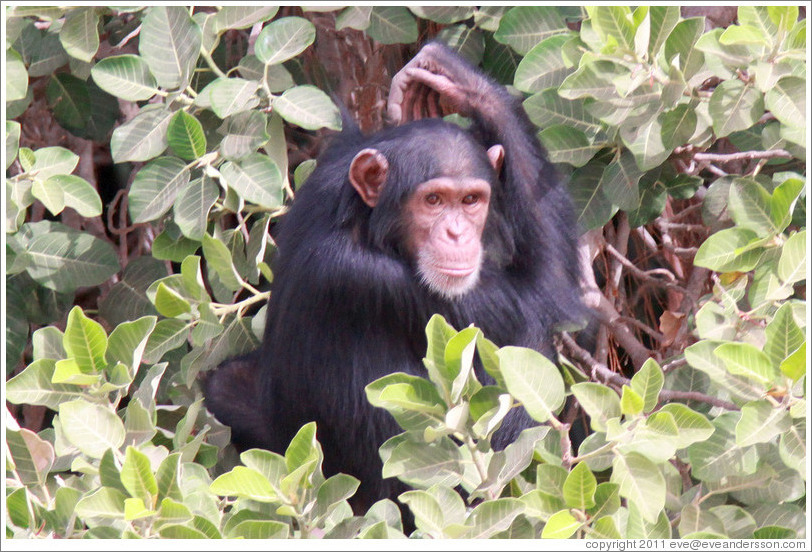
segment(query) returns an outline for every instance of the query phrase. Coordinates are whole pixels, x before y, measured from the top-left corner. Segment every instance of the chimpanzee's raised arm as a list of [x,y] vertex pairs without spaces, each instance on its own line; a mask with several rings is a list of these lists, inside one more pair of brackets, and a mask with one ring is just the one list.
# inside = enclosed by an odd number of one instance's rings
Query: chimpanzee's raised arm
[[[504,183],[502,211],[512,222],[518,256],[534,255],[549,246],[541,244],[541,240],[568,241],[560,249],[568,251],[573,248],[575,223],[565,190],[555,176],[555,171],[545,156],[536,136],[536,130],[525,113],[519,98],[513,97],[505,87],[494,81],[442,44],[429,42],[393,79],[388,102],[388,117],[399,124],[426,117],[436,117],[455,112],[472,119],[477,133],[483,140],[486,147],[498,144],[503,146],[505,156],[500,180]],[[543,199],[547,206],[539,206]],[[544,236],[538,236],[539,228]]]

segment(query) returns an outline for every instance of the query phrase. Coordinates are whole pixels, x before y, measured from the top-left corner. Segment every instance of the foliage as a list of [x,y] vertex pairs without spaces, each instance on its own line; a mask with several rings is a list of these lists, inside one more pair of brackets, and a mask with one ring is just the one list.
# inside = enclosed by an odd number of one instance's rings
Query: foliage
[[[437,316],[427,326],[426,378],[393,373],[366,386],[368,401],[392,414],[404,431],[381,446],[385,477],[398,477],[415,488],[400,497],[415,516],[416,536],[533,538],[805,537],[806,510],[806,186],[806,22],[792,6],[740,6],[736,24],[707,30],[705,18],[682,18],[678,7],[355,7],[328,8],[331,26],[360,44],[409,44],[435,34],[498,79],[525,94],[524,107],[569,186],[599,277],[591,280],[605,341],[622,352],[591,355],[566,338],[559,368],[533,350],[492,345],[475,327],[455,330]],[[322,32],[320,11],[258,6],[191,9],[173,6],[41,8],[18,6],[6,9],[6,178],[7,401],[18,406],[6,411],[6,537],[167,538],[405,537],[399,510],[388,499],[355,516],[347,503],[359,482],[344,473],[325,478],[314,423],[304,426],[283,454],[253,449],[235,457],[227,432],[203,407],[197,377],[230,356],[255,348],[261,337],[274,223],[312,169],[313,161],[291,163],[289,133],[341,127],[334,101],[302,67]],[[131,177],[127,192],[108,204],[78,145],[99,144]],[[512,408],[525,408],[538,423],[500,452],[489,441]],[[570,419],[561,410],[571,396],[588,417],[591,433],[575,452],[568,451]],[[653,287],[667,297],[654,318],[629,299],[629,282]],[[74,141],[37,141],[36,117],[46,112]],[[21,411],[39,406],[54,413],[52,422],[34,430],[21,427]],[[473,371],[479,362],[497,383],[483,386]],[[639,238],[637,257],[628,248],[632,229]]]

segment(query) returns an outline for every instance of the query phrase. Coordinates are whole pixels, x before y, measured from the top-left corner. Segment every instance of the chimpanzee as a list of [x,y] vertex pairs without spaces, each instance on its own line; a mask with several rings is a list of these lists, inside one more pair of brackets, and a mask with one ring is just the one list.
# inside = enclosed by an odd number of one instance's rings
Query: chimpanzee
[[[425,375],[421,360],[426,354],[425,326],[433,313],[440,313],[458,330],[475,323],[495,344],[529,346],[551,356],[553,331],[580,314],[576,253],[576,226],[570,201],[540,146],[518,99],[444,46],[430,42],[394,78],[389,100],[389,116],[401,125],[366,137],[349,121],[322,156],[275,233],[278,250],[263,342],[259,351],[224,363],[203,382],[207,408],[232,430],[232,439],[240,448],[261,447],[282,452],[301,425],[315,420],[325,455],[325,473],[348,472],[363,481],[353,503],[359,510],[403,490],[399,482],[382,479],[378,446],[400,430],[389,414],[368,404],[363,387],[374,380],[395,371]],[[515,409],[494,438],[493,446],[500,450],[533,422],[522,409]],[[472,119],[469,130],[435,117],[453,111]],[[493,381],[480,369],[479,381]]]

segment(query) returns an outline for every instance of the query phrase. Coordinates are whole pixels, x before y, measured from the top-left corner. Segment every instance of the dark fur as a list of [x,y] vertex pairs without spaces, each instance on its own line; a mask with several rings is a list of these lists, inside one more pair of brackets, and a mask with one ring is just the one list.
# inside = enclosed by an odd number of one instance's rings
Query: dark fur
[[[425,327],[432,313],[441,313],[458,330],[475,323],[495,344],[528,346],[552,355],[551,339],[556,327],[581,315],[577,284],[576,226],[569,198],[537,142],[535,131],[519,103],[502,87],[490,82],[490,105],[499,107],[499,128],[491,128],[477,117],[470,132],[438,119],[418,121],[365,137],[350,123],[332,142],[274,234],[279,248],[263,345],[259,351],[224,363],[205,381],[206,406],[232,429],[234,442],[242,448],[263,447],[282,453],[293,435],[306,422],[317,421],[319,439],[325,452],[325,472],[348,472],[363,481],[354,504],[363,509],[404,489],[396,480],[382,480],[378,446],[400,430],[389,414],[368,404],[363,388],[375,379],[396,371],[426,376],[421,360],[426,352]],[[471,292],[450,302],[432,294],[417,280],[412,264],[401,252],[405,200],[415,185],[438,175],[443,163],[462,164],[493,183],[491,208],[483,238],[486,254],[479,284]],[[390,171],[379,203],[374,210],[365,205],[348,181],[348,169],[355,154],[365,147],[377,148],[389,159]],[[506,419],[493,444],[501,449],[534,422],[519,408]],[[502,174],[497,178],[487,161],[486,148],[499,142],[507,150]],[[451,53],[456,70],[477,72]],[[455,140],[458,145],[454,159],[445,144]],[[480,382],[493,381],[479,369]]]

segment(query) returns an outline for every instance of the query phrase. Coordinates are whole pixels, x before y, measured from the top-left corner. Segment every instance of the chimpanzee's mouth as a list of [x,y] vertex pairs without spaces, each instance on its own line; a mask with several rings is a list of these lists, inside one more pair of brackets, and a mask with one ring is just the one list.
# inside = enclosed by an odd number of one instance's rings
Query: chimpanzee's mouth
[[456,278],[465,278],[474,273],[477,268],[476,266],[468,266],[464,267],[437,267],[437,271],[442,274],[449,277]]

